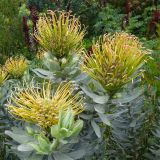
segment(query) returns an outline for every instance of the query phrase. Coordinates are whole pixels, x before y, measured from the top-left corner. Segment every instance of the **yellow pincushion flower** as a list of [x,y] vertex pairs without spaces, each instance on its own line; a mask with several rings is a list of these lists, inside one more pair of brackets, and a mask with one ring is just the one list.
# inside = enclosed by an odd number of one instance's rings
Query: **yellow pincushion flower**
[[8,73],[3,69],[4,68],[0,66],[0,86],[2,86],[5,81],[6,81],[8,77]]
[[12,94],[12,99],[15,105],[9,105],[9,110],[12,115],[16,115],[17,117],[26,121],[35,123],[39,125],[44,128],[50,127],[58,123],[58,120],[59,114],[62,109],[66,111],[70,108],[73,110],[75,115],[80,114],[83,110],[83,100],[77,92],[77,94],[73,96],[73,88],[71,83],[70,82],[65,84],[61,84],[53,95],[51,85],[49,82],[46,87],[44,83],[42,89],[38,88],[30,87],[29,88],[24,90],[17,93],[15,91],[13,95]]
[[55,57],[60,58],[67,56],[69,54],[78,53],[82,52],[83,49],[82,44],[82,40],[86,31],[82,30],[81,25],[79,19],[72,15],[71,14],[70,12],[66,12],[62,11],[63,12],[58,11],[52,12],[54,11],[48,11],[48,15],[44,14],[39,19],[37,23],[37,28],[34,34],[35,38],[37,39],[39,43],[46,52],[51,52]]
[[113,35],[104,35],[97,43],[93,44],[92,48],[92,52],[89,56],[87,53],[85,57],[85,61],[82,65],[82,70],[92,77],[93,78],[101,83],[106,90],[111,94],[115,93],[117,91],[124,85],[139,75],[138,71],[141,66],[143,65],[146,60],[146,56],[149,52],[143,48],[137,37],[134,36],[123,32],[121,33],[117,33]]
[[25,71],[28,69],[28,63],[26,59],[27,58],[21,57],[12,57],[8,59],[5,64],[5,67],[8,73],[14,78],[19,78],[23,76]]

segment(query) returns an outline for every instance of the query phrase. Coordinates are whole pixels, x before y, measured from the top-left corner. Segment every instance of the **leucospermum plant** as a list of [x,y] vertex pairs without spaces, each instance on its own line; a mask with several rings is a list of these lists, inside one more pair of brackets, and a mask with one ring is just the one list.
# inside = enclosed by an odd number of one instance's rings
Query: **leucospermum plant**
[[[81,86],[86,98],[86,107],[90,115],[90,119],[88,119],[95,133],[99,138],[104,136],[108,138],[101,143],[106,142],[104,147],[107,152],[112,152],[111,144],[119,144],[121,147],[121,139],[118,131],[118,135],[115,135],[119,129],[120,122],[125,122],[126,128],[130,128],[127,126],[128,120],[128,113],[135,116],[137,110],[130,113],[130,108],[138,108],[141,114],[141,107],[133,102],[143,95],[143,89],[136,84],[136,88],[132,87],[132,83],[129,84],[133,79],[133,84],[138,79],[143,72],[142,68],[143,64],[147,61],[148,57],[149,51],[144,48],[140,42],[137,37],[127,33],[122,32],[120,33],[116,33],[112,35],[108,34],[102,36],[97,42],[92,45],[92,50],[90,54],[85,54],[84,61],[81,65],[82,71],[89,75],[91,78],[89,82],[82,83]],[[126,135],[122,139],[126,136],[129,140],[130,134]],[[117,146],[112,150],[116,151]],[[121,127],[121,132],[126,132],[122,129]],[[129,86],[124,87],[127,83]],[[133,119],[132,115],[129,119]],[[119,120],[121,116],[122,120]],[[124,135],[123,133],[120,135]]]
[[8,59],[7,60],[5,64],[5,68],[6,70],[12,78],[16,78],[14,79],[21,78],[24,74],[26,70],[27,70],[29,66],[28,62],[26,58],[21,56],[22,57],[12,57]]
[[[44,52],[43,64],[44,64],[43,70],[41,69],[35,69],[34,72],[39,76],[46,78],[54,79],[55,82],[56,80],[57,79],[70,80],[74,80],[75,77],[80,74],[79,64],[79,60],[81,56],[84,51],[84,49],[82,45],[82,41],[85,34],[85,29],[83,29],[78,18],[74,15],[73,16],[70,12],[60,11],[48,11],[48,14],[43,14],[39,19],[37,23],[37,28],[34,34],[35,38],[39,43],[41,47]],[[46,69],[51,72],[46,72]],[[50,76],[53,74],[55,76]]]
[[109,94],[114,94],[126,84],[141,74],[142,72],[141,68],[147,59],[147,55],[149,52],[144,48],[142,46],[140,42],[137,37],[134,36],[127,33],[121,32],[123,33],[117,33],[113,35],[109,35],[107,34],[102,37],[100,37],[99,41],[92,45],[92,53],[90,54],[86,54],[85,57],[85,61],[82,66],[82,70],[88,74],[91,77],[99,82],[105,89]]
[[81,27],[81,25],[79,19],[77,18],[69,12],[59,11],[48,11],[47,15],[45,14],[39,18],[38,22],[37,23],[37,29],[34,34],[35,38],[37,39],[39,43],[45,51],[50,52],[58,58],[62,58],[67,56],[68,54],[79,53],[82,51],[82,40],[84,36],[85,32]]
[[[70,143],[71,140],[78,136],[83,126],[83,121],[76,117],[84,110],[83,103],[83,99],[79,93],[73,94],[74,88],[71,82],[61,83],[55,91],[50,82],[43,83],[42,89],[38,86],[34,88],[32,85],[25,89],[22,89],[13,93],[11,98],[13,103],[8,105],[9,112],[15,117],[26,122],[31,125],[26,125],[25,130],[20,127],[15,129],[14,127],[11,131],[6,131],[5,133],[17,142],[16,153],[20,159],[27,158],[36,158],[40,160],[44,159],[46,157],[52,160],[56,159],[61,160],[62,154],[69,158],[66,154],[70,152],[74,151],[73,144],[74,143]],[[70,149],[64,150],[62,145],[67,145]],[[63,152],[61,154],[61,147]],[[72,157],[72,153],[70,153],[70,156]],[[22,133],[22,135],[19,134]]]
[[30,87],[24,90],[18,92],[14,92],[11,98],[14,103],[14,105],[9,105],[9,112],[13,115],[28,122],[34,123],[44,128],[47,128],[58,123],[58,116],[60,112],[63,108],[64,112],[70,108],[72,109],[75,115],[77,115],[83,111],[83,100],[77,92],[77,94],[73,96],[73,88],[70,82],[67,83],[59,86],[54,94],[53,94],[51,85],[49,82],[46,86],[46,84],[43,84],[43,88],[42,89],[38,88],[33,88],[33,86]]

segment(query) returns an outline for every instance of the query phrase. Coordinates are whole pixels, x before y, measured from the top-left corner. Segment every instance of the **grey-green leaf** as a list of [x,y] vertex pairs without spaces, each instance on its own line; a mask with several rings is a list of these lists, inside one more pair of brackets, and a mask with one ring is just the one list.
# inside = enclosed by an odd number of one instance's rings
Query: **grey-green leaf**
[[109,126],[111,126],[111,124],[107,116],[107,115],[99,113],[98,114],[99,116],[103,123],[104,123]]
[[28,135],[24,135],[16,134],[8,130],[7,131],[6,129],[5,134],[11,137],[12,139],[21,144],[26,143],[34,139]]
[[98,138],[102,137],[101,136],[101,133],[100,128],[94,120],[93,121],[92,119],[91,124]]
[[74,159],[63,153],[59,152],[58,152],[53,155],[55,159],[56,160],[74,160]]
[[104,104],[108,102],[109,98],[109,96],[107,95],[100,96],[100,95],[95,94],[91,92],[87,89],[85,87],[81,87],[81,88],[85,94],[91,98],[92,98],[93,101],[99,104]]
[[54,79],[54,74],[52,72],[42,69],[39,68],[31,70],[38,76],[42,78],[51,79],[51,78]]
[[111,102],[116,103],[126,103],[130,102],[134,100],[138,97],[143,94],[144,90],[142,88],[139,88],[135,89],[134,92],[133,90],[131,95],[127,94],[121,96],[123,97],[115,99]]
[[83,149],[79,149],[81,150],[77,150],[73,152],[66,154],[70,156],[69,157],[73,158],[74,160],[79,159],[83,157],[84,157],[85,153],[85,150]]
[[29,152],[34,150],[32,146],[31,148],[31,145],[27,144],[22,144],[18,146],[17,149],[19,151],[25,152]]
[[98,105],[94,105],[94,108],[96,112],[101,113],[105,113],[105,111],[104,106],[97,104]]

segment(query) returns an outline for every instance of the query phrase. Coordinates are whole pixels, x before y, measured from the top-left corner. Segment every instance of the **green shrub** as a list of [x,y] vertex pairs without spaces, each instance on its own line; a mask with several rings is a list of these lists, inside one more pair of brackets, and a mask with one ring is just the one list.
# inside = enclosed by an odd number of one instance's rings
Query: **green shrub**
[[19,0],[1,0],[0,3],[0,11],[1,9],[0,16],[0,61],[2,62],[9,56],[14,55],[19,53],[23,54],[22,51],[25,47],[24,39],[22,29],[22,21],[23,20],[19,19],[19,6],[20,4]]
[[122,22],[124,15],[125,14],[122,14],[120,9],[118,8],[114,8],[112,5],[108,4],[107,7],[103,8],[98,14],[98,17],[96,18],[96,22],[94,26],[94,29],[95,35],[99,35],[107,33],[112,33],[116,32],[121,31],[122,27]]

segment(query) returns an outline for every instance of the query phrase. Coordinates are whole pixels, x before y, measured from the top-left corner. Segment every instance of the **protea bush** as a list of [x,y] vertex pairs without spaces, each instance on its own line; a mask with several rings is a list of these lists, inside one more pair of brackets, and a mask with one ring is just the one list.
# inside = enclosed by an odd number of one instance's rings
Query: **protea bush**
[[121,32],[123,33],[117,33],[113,35],[106,34],[99,38],[99,39],[96,43],[92,45],[92,53],[90,54],[86,54],[85,56],[85,60],[81,67],[84,72],[85,72],[91,77],[96,80],[100,82],[103,87],[111,94],[115,93],[120,89],[126,84],[140,75],[143,71],[141,67],[145,63],[147,59],[147,55],[149,52],[144,48],[142,46],[140,42],[137,37],[134,36],[127,33]]
[[[144,91],[144,86],[142,86],[140,79],[143,72],[143,64],[148,60],[150,51],[144,48],[140,42],[137,37],[127,33],[122,32],[111,35],[105,35],[92,45],[92,51],[84,56],[84,61],[81,65],[81,69],[91,77],[90,81],[87,84],[86,80],[82,85],[82,89],[85,95],[86,99],[85,103],[86,103],[88,114],[92,117],[88,120],[98,138],[104,137],[100,145],[103,146],[102,153],[99,153],[102,155],[106,153],[106,159],[129,159],[145,159],[144,156],[145,150],[147,147],[146,141],[144,139],[145,131],[149,136],[150,130],[144,130],[144,123],[147,127],[150,125],[149,122],[148,110],[145,104]],[[99,154],[95,153],[96,159],[102,159],[104,158],[99,158]]]
[[50,52],[55,56],[58,58],[62,58],[65,57],[70,54],[76,53],[80,53],[83,49],[82,44],[82,40],[84,36],[85,32],[80,23],[79,18],[77,18],[69,12],[59,11],[48,11],[48,14],[43,14],[39,19],[37,23],[37,29],[34,34],[35,37],[39,43],[46,52]]
[[24,75],[25,71],[29,68],[29,66],[28,62],[26,58],[21,56],[22,57],[12,57],[8,59],[7,60],[5,64],[5,68],[6,70],[12,78],[20,78]]
[[[19,81],[9,80],[7,83],[10,89],[6,96],[8,100],[4,99],[2,103],[8,103],[3,110],[9,112],[10,119],[13,120],[13,127],[5,131],[5,134],[14,140],[10,144],[11,152],[15,154],[20,160],[68,160],[115,159],[135,159],[137,160],[144,159],[144,155],[149,147],[148,139],[152,132],[152,122],[149,121],[152,119],[152,111],[146,107],[145,100],[144,89],[140,86],[139,79],[143,73],[143,65],[148,59],[150,51],[144,48],[136,36],[123,32],[117,33],[112,35],[108,34],[101,36],[97,42],[93,43],[92,48],[89,53],[86,53],[82,45],[82,41],[85,34],[85,30],[80,23],[79,18],[69,12],[61,11],[48,11],[48,13],[40,16],[35,27],[34,36],[40,46],[37,56],[42,68],[33,68],[38,65],[35,60],[31,70],[37,75],[28,73],[27,77],[22,77],[26,82],[24,86],[21,78],[28,69],[29,65],[28,61],[23,57],[12,57],[7,60],[4,66],[5,70],[0,67],[0,88],[6,88],[1,86],[7,79],[9,74],[11,78],[20,79]],[[29,74],[34,77],[30,83],[30,76],[26,79]],[[14,82],[18,82],[15,88]]]
[[[54,81],[59,80],[64,80],[68,79],[68,81],[73,80],[74,80],[74,78],[80,74],[79,62],[82,54],[84,51],[84,49],[82,45],[82,41],[85,34],[85,29],[83,29],[81,24],[79,20],[76,16],[71,14],[70,12],[60,11],[48,11],[48,14],[42,14],[39,19],[37,23],[37,28],[35,31],[34,35],[44,53],[43,62],[43,67],[41,68],[45,69],[45,71],[41,69],[35,69],[34,72],[39,76],[46,78],[54,79]],[[52,78],[51,77],[51,75],[55,75]]]
[[60,84],[57,89],[53,88],[50,82],[44,82],[42,87],[31,84],[28,88],[16,90],[11,97],[12,101],[8,106],[9,111],[13,117],[22,121],[24,128],[19,126],[15,127],[10,130],[5,131],[6,135],[12,138],[14,143],[12,145],[14,149],[12,151],[21,159],[25,158],[42,160],[46,158],[52,160],[56,159],[60,160],[62,155],[68,158],[74,158],[74,151],[77,151],[73,146],[78,143],[77,139],[76,139],[82,129],[83,125],[83,121],[79,119],[77,115],[78,115],[84,110],[83,103],[83,99],[78,92],[74,94],[74,88],[71,82],[65,83]]

